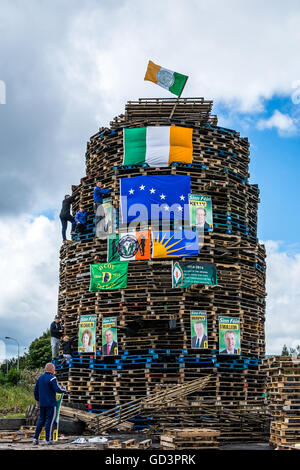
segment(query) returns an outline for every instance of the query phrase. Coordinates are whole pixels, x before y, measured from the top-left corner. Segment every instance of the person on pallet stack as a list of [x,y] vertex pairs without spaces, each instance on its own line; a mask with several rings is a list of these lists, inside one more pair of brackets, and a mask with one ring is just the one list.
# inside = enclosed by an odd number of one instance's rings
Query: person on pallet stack
[[76,233],[79,233],[80,236],[86,232],[87,216],[87,212],[85,211],[83,206],[80,206],[78,211],[75,216],[76,229]]
[[103,200],[103,196],[110,193],[112,189],[102,189],[102,185],[101,181],[97,181],[96,186],[94,190],[94,209],[96,216],[96,225],[105,217],[104,210],[102,206]]
[[37,402],[37,405],[40,409],[40,417],[36,427],[33,444],[38,446],[39,442],[39,437],[43,427],[45,426],[46,444],[52,444],[52,431],[55,420],[57,408],[56,393],[61,394],[66,393],[66,387],[59,387],[56,377],[54,376],[55,370],[54,364],[48,363],[45,367],[45,372],[37,380],[34,391],[34,397]]
[[55,360],[58,354],[60,343],[61,338],[63,334],[63,329],[61,323],[61,319],[59,315],[55,315],[54,321],[51,323],[50,328],[51,342],[52,356],[52,360]]
[[73,216],[71,215],[70,210],[71,206],[74,201],[75,197],[75,195],[69,196],[71,195],[65,195],[65,197],[63,201],[62,202],[62,206],[60,214],[60,218],[62,225],[62,234],[63,242],[66,242],[66,234],[68,220],[72,225],[71,231],[71,234],[74,234],[76,226],[75,220]]
[[70,338],[68,335],[65,335],[61,344],[62,349],[63,353],[63,358],[62,363],[67,362],[67,364],[72,357],[72,344],[74,340],[75,340],[77,336],[74,336]]

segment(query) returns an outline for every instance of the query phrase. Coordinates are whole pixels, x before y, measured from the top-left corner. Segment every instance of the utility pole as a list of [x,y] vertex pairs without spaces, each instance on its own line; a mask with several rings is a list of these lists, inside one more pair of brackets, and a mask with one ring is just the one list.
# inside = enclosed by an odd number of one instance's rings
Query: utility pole
[[5,339],[9,339],[15,341],[17,343],[18,347],[18,355],[17,366],[18,372],[19,370],[19,342],[14,338],[7,336],[6,335]]

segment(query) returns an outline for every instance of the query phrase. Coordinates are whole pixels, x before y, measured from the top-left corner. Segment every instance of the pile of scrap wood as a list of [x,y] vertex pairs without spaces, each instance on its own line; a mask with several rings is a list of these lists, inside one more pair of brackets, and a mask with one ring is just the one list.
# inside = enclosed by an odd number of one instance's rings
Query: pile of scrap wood
[[191,382],[174,386],[164,390],[153,393],[150,396],[130,402],[125,405],[119,406],[104,412],[99,415],[95,415],[88,423],[88,429],[89,429],[96,433],[102,433],[113,428],[119,427],[119,423],[129,420],[147,411],[151,413],[155,409],[162,409],[181,398],[204,388],[210,380],[210,376],[197,379]]
[[118,440],[110,441],[108,443],[104,444],[104,448],[111,449],[147,449],[151,447],[152,445],[152,440],[150,439],[146,439],[142,441],[137,441],[134,439],[129,439],[127,440],[122,442]]
[[94,414],[71,408],[64,406],[61,407],[61,415],[67,417],[87,423],[87,429],[95,433],[103,433],[108,430],[116,428],[120,429],[123,425],[128,430],[129,420],[142,413],[148,412],[152,413],[152,411],[162,409],[196,391],[203,389],[209,383],[210,376],[194,380],[190,382],[178,385],[162,390],[157,391],[149,396],[128,403],[122,406],[118,406],[100,414]]
[[178,429],[168,429],[164,431],[160,438],[160,442],[164,450],[174,450],[197,449],[219,449],[218,439],[220,435],[220,432],[215,430],[202,428],[188,428]]
[[1,431],[0,434],[0,444],[3,443],[26,442],[31,442],[33,438],[35,431],[35,427],[31,426],[21,426],[21,428],[17,431]]
[[275,446],[300,444],[300,357],[280,356],[275,356],[264,359],[264,364],[267,374],[267,393],[269,400],[269,408],[272,419],[270,434],[270,444]]

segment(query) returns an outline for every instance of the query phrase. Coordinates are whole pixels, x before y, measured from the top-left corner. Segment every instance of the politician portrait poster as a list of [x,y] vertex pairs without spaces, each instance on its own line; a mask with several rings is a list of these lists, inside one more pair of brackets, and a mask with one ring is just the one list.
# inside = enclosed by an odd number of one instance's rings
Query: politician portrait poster
[[207,349],[208,347],[207,321],[206,311],[195,310],[190,312],[190,319],[191,341],[191,349]]
[[79,328],[78,343],[78,352],[90,352],[95,354],[96,337],[96,333],[97,315],[82,315],[80,318]]
[[112,203],[112,198],[103,199],[103,203],[98,206],[96,214],[96,234],[97,238],[102,238],[100,239],[106,238],[114,233],[115,233],[115,210]]
[[102,356],[113,356],[118,355],[118,350],[117,327],[117,317],[112,317],[110,318],[103,318],[102,323]]
[[219,316],[219,354],[230,355],[241,355],[240,323],[240,319],[232,317],[227,317]]
[[190,226],[194,227],[198,230],[209,231],[213,231],[213,220],[212,201],[210,196],[205,195],[193,194],[189,194],[189,208]]

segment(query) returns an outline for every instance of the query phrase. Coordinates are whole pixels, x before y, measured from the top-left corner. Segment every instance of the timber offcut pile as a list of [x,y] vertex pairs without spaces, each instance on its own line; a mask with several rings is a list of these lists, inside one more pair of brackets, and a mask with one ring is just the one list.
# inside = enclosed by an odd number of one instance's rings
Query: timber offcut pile
[[220,435],[220,432],[214,430],[202,428],[183,428],[179,429],[174,428],[164,431],[160,438],[160,442],[163,450],[174,450],[197,449],[210,449],[210,450],[219,448],[218,439]]
[[282,356],[275,356],[264,360],[263,365],[266,369],[267,373],[267,391],[269,403],[269,408],[271,416],[270,444],[279,448],[286,446],[291,446],[300,445],[300,356],[296,357]]
[[[79,204],[83,204],[88,214],[88,232],[62,245],[60,253],[60,282],[57,312],[62,316],[65,334],[77,336],[81,315],[97,315],[96,354],[78,354],[66,365],[56,364],[58,380],[68,386],[68,404],[83,407],[88,411],[98,415],[150,395],[159,387],[175,386],[209,375],[210,380],[206,387],[191,394],[179,404],[172,404],[147,416],[143,413],[131,418],[135,429],[153,428],[162,430],[168,427],[188,427],[222,429],[220,440],[260,440],[265,434],[265,371],[259,367],[265,352],[265,247],[257,240],[257,216],[259,200],[259,188],[249,182],[249,141],[234,130],[217,126],[217,117],[211,114],[212,102],[199,98],[180,98],[171,121],[169,117],[175,99],[142,99],[126,103],[125,113],[115,118],[110,124],[110,128],[102,128],[88,141],[86,155],[86,174],[73,189],[77,196],[73,205],[73,216],[77,212]],[[210,263],[216,265],[218,281],[214,286],[199,284],[183,288],[172,288],[172,262],[179,259],[174,257],[130,261],[128,266],[127,287],[116,290],[90,292],[90,264],[107,262],[107,239],[96,238],[93,193],[97,180],[102,181],[102,188],[111,188],[110,197],[116,214],[114,230],[118,234],[128,231],[120,212],[120,180],[151,175],[184,175],[190,177],[191,193],[211,197],[213,210],[213,230],[202,233],[198,257],[185,256],[182,260]],[[173,162],[167,167],[156,168],[145,165],[124,165],[123,128],[175,125],[192,129],[193,163]],[[220,354],[219,337],[219,316],[229,317],[240,321],[240,350],[237,355]],[[191,311],[206,311],[208,345],[204,348],[191,348]],[[117,318],[118,355],[104,357],[102,349],[102,321],[111,317]],[[161,230],[160,222],[152,219],[151,223],[142,223],[136,229]]]

